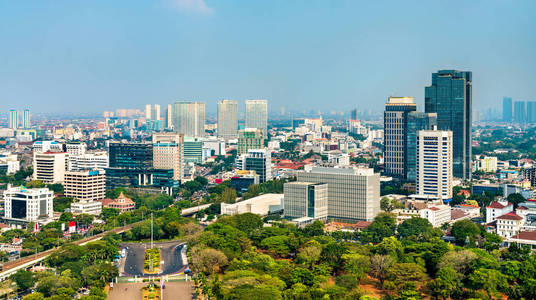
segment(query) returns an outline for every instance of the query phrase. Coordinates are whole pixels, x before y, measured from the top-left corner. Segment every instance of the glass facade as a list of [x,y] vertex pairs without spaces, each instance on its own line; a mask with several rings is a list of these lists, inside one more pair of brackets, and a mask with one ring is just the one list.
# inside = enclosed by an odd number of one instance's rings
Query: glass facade
[[525,124],[527,121],[527,117],[525,103],[524,101],[515,101],[514,104],[514,122],[520,124]]
[[406,146],[407,149],[405,153],[406,155],[406,169],[405,167],[406,174],[405,176],[407,180],[412,181],[416,181],[417,177],[416,171],[417,149],[417,139],[418,131],[423,130],[429,130],[437,126],[437,114],[433,113],[413,112],[408,113],[407,123]]
[[467,179],[471,179],[472,141],[472,72],[465,72],[453,70],[442,70],[432,74],[432,84],[425,88],[425,112],[430,113],[437,113],[437,125],[439,130],[451,130],[453,133],[453,176],[460,178]]
[[504,97],[503,100],[503,121],[506,122],[511,122],[512,120],[512,106],[513,108],[512,98],[508,97]]

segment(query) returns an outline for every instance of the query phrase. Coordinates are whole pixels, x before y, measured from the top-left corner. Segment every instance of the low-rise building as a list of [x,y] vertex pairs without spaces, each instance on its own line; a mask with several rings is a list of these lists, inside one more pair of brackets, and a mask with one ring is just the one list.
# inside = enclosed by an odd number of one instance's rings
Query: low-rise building
[[496,220],[497,218],[498,217],[506,214],[513,211],[513,205],[510,203],[506,201],[495,201],[491,203],[490,204],[490,205],[486,207],[486,223],[490,223]]
[[497,234],[502,237],[509,238],[519,233],[522,229],[524,222],[524,218],[519,216],[514,212],[510,212],[500,216],[496,218],[497,222]]
[[437,205],[435,206],[429,206],[428,208],[420,210],[420,217],[427,220],[431,223],[433,227],[439,227],[446,223],[449,223],[451,220],[451,211],[450,206],[444,205]]
[[324,183],[296,182],[289,182],[284,184],[284,214],[285,218],[293,220],[298,218],[307,217],[316,220],[321,220],[326,221],[328,216],[328,185]]
[[266,215],[283,210],[283,202],[284,194],[265,194],[256,197],[235,203],[231,204],[225,203],[221,203],[221,214],[226,215],[231,215],[245,213],[252,213],[260,215]]
[[127,197],[121,192],[117,199],[110,199],[108,198],[101,200],[103,207],[108,208],[113,208],[117,209],[122,213],[130,211],[133,211],[135,208],[135,202],[131,200],[131,199]]
[[4,219],[27,222],[44,221],[51,219],[53,216],[53,204],[54,192],[46,188],[34,188],[30,189],[23,186],[18,187],[11,187],[4,191]]

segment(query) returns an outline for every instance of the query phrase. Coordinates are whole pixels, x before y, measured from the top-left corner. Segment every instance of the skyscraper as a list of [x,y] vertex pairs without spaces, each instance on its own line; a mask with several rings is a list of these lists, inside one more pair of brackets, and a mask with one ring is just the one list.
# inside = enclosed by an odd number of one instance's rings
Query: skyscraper
[[149,120],[152,118],[152,113],[151,104],[146,104],[145,113],[145,117],[148,121]]
[[199,137],[205,135],[205,102],[190,102],[182,101],[180,102],[175,102],[173,110],[173,123],[174,131],[185,135],[191,137]]
[[536,101],[527,101],[526,106],[527,112],[527,123],[536,123]]
[[217,127],[218,136],[223,137],[226,139],[232,138],[236,138],[237,134],[238,122],[238,102],[233,100],[219,100],[217,108],[218,118],[218,129]]
[[165,111],[165,124],[164,124],[166,129],[172,129],[173,125],[172,126],[173,122],[172,120],[173,112],[172,105],[170,104],[168,104]]
[[352,109],[350,115],[350,120],[358,120],[358,110],[356,109]]
[[239,131],[237,153],[238,155],[242,154],[247,153],[249,149],[264,149],[264,140],[262,130],[255,128],[247,128]]
[[237,162],[238,167],[242,170],[255,171],[256,174],[259,175],[259,182],[262,183],[273,179],[272,170],[271,151],[267,149],[250,149],[247,153],[243,154],[238,157]]
[[427,130],[422,130],[418,132],[417,153],[417,172],[418,176],[417,183],[417,194],[437,197],[444,200],[452,198],[452,158],[453,135],[451,131]]
[[9,125],[8,123],[9,128],[13,129],[17,129],[18,125],[18,112],[15,110],[10,110],[9,115]]
[[527,121],[527,117],[525,103],[524,101],[515,101],[514,104],[514,122],[520,124],[525,124]]
[[503,122],[511,122],[512,120],[512,98],[508,97],[503,97]]
[[389,97],[385,107],[384,118],[384,145],[385,173],[390,175],[404,177],[406,174],[406,160],[407,146],[406,141],[408,113],[415,111],[417,107],[412,97]]
[[432,84],[425,88],[425,112],[430,113],[437,113],[437,122],[439,130],[451,130],[453,135],[453,175],[458,178],[471,179],[472,141],[472,72],[465,72],[454,70],[441,70],[432,74]]
[[417,135],[420,130],[429,130],[437,126],[437,113],[427,113],[414,111],[409,113],[407,121],[406,148],[407,149],[406,154],[405,161],[406,179],[410,181],[416,181],[417,177],[416,169],[417,151]]
[[267,129],[267,100],[246,100],[245,103],[246,108],[245,115],[245,128],[257,128],[263,130],[263,135],[268,138]]
[[152,120],[161,120],[161,109],[159,104],[155,104],[154,106],[154,110],[152,110]]
[[28,129],[31,127],[30,120],[30,113],[29,109],[25,109],[23,113],[23,117],[22,124],[23,128]]
[[182,134],[170,133],[162,133],[156,134],[156,133],[152,135],[153,147],[153,167],[156,169],[173,169],[174,176],[172,177],[177,181],[182,181],[184,176],[184,138]]

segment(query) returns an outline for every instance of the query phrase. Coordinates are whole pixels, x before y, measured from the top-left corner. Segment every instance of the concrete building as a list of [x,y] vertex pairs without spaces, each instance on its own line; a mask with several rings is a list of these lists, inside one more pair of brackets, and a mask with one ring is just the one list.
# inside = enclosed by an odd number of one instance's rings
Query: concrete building
[[480,158],[477,162],[477,168],[479,171],[486,172],[490,172],[494,173],[497,172],[497,157],[491,157],[485,156],[487,157]]
[[22,124],[22,128],[27,129],[31,128],[30,116],[30,112],[29,109],[25,109],[23,112]]
[[523,230],[524,219],[525,218],[521,217],[514,212],[510,212],[508,213],[497,217],[497,235],[498,235],[504,238],[509,238],[514,236],[521,232],[522,228]]
[[102,206],[106,208],[112,208],[117,209],[122,213],[130,211],[133,211],[135,208],[135,202],[131,199],[127,197],[121,192],[119,196],[115,199],[110,199],[108,198],[101,200]]
[[271,180],[273,177],[272,170],[271,151],[267,149],[250,149],[247,153],[239,156],[238,155],[237,162],[238,165],[241,170],[254,171],[259,177],[260,184],[261,183]]
[[259,196],[235,203],[231,204],[221,203],[221,215],[232,215],[246,213],[252,213],[257,214],[262,216],[267,215],[271,213],[280,212],[283,208],[283,202],[284,194],[264,194]]
[[268,116],[267,100],[245,100],[245,128],[254,128],[261,129],[265,137],[268,137],[267,126],[267,114]]
[[284,217],[292,220],[306,217],[317,220],[327,221],[328,213],[328,184],[321,183],[299,182],[290,182],[284,184]]
[[71,203],[70,207],[71,211],[74,215],[82,214],[86,214],[95,215],[97,216],[101,214],[102,210],[102,203],[97,201],[86,202],[78,201],[80,202],[75,202]]
[[35,153],[34,151],[33,160],[33,180],[39,180],[46,184],[63,183],[67,164],[67,152],[53,152]]
[[194,163],[201,164],[203,161],[203,140],[199,138],[191,137],[185,137],[184,140],[184,162],[187,163]]
[[67,171],[65,174],[64,186],[65,196],[74,198],[81,202],[94,202],[105,198],[105,189],[106,185],[105,170],[85,170],[83,171]]
[[45,221],[51,219],[53,216],[53,203],[54,193],[47,188],[31,189],[22,186],[18,187],[12,187],[5,190],[3,194],[4,198],[4,219],[28,222],[33,222],[42,220]]
[[56,141],[35,141],[32,148],[34,153],[55,152],[65,152],[67,151],[65,145]]
[[161,120],[161,108],[159,104],[155,104],[153,109],[152,112],[151,117],[152,115],[152,120]]
[[101,152],[88,153],[81,155],[73,156],[69,155],[68,160],[68,170],[72,171],[92,169],[104,169],[109,167],[109,163],[108,154],[106,151],[99,151]]
[[437,113],[427,113],[412,111],[407,115],[406,138],[406,142],[405,146],[406,148],[404,164],[405,164],[405,178],[409,181],[416,182],[417,178],[416,164],[417,156],[417,142],[418,132],[422,130],[431,130],[437,127]]
[[20,170],[20,162],[18,158],[17,154],[13,154],[10,152],[3,152],[1,153],[0,154],[0,170],[1,170],[5,171],[7,175],[13,174]]
[[18,112],[15,110],[10,110],[9,114],[8,123],[8,128],[16,130],[18,127]]
[[173,110],[173,128],[175,132],[184,134],[185,137],[201,137],[205,135],[205,102],[186,102],[175,102]]
[[162,133],[156,134],[156,133],[152,135],[153,149],[153,167],[156,169],[173,169],[174,177],[173,175],[174,180],[181,181],[184,175],[184,137],[182,134],[170,133]]
[[66,151],[69,155],[70,156],[78,156],[86,154],[87,146],[85,143],[70,143],[65,145],[66,149]]
[[223,138],[228,139],[236,138],[237,134],[238,126],[238,102],[234,100],[219,100],[217,108],[218,110],[218,126],[217,130],[218,136]]
[[394,176],[405,177],[406,171],[406,158],[407,148],[406,141],[408,114],[411,112],[416,111],[417,106],[412,97],[389,97],[385,106],[384,119],[384,146],[385,172],[387,175]]
[[446,205],[435,205],[437,206],[432,206],[425,209],[419,211],[421,218],[426,219],[431,223],[433,227],[440,227],[446,223],[450,223],[451,219],[451,210],[450,206]]
[[172,129],[173,127],[173,111],[171,103],[166,106],[164,121],[164,125],[166,129]]
[[151,120],[152,116],[152,109],[151,104],[146,104],[145,109],[145,119],[147,120]]
[[380,211],[380,175],[372,169],[344,168],[329,168],[313,167],[297,173],[297,182],[325,183],[328,184],[328,218],[338,221],[372,221]]
[[513,204],[510,203],[506,201],[495,201],[491,203],[490,204],[490,205],[486,207],[486,223],[490,223],[494,221],[500,216],[504,215],[513,211]]
[[417,151],[417,194],[421,195],[434,196],[446,200],[452,198],[452,180],[453,172],[452,159],[453,151],[452,132],[448,131],[428,130],[423,130],[418,132]]
[[252,128],[247,128],[239,131],[238,140],[238,145],[237,154],[240,155],[248,152],[249,149],[264,149],[264,138],[262,129]]

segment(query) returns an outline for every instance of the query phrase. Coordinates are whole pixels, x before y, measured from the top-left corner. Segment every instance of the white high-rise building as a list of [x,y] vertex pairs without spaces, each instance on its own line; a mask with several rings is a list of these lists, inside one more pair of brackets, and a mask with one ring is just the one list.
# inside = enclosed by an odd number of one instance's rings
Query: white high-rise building
[[336,220],[347,221],[372,221],[380,211],[380,173],[374,173],[374,169],[346,168],[334,168],[314,167],[297,173],[297,182],[324,183],[328,184],[328,218]]
[[166,108],[165,115],[165,124],[164,124],[166,129],[172,129],[173,125],[173,112],[172,105],[170,104],[168,104]]
[[154,106],[154,110],[152,112],[152,119],[155,120],[161,120],[161,109],[159,104],[155,104]]
[[24,129],[29,129],[31,127],[30,118],[30,113],[29,109],[25,109],[23,112],[23,116],[22,125]]
[[67,152],[48,152],[40,153],[34,152],[33,157],[33,180],[39,180],[46,184],[63,183],[67,164]]
[[148,121],[149,120],[152,118],[152,111],[151,104],[146,104],[145,109],[145,117]]
[[4,191],[4,203],[5,207],[4,212],[4,218],[9,219],[30,222],[34,222],[40,220],[44,221],[53,217],[53,203],[54,193],[47,188],[39,188],[29,189],[22,186],[18,187],[11,187]]
[[173,112],[173,126],[175,132],[184,134],[184,136],[193,137],[200,137],[205,135],[205,102],[190,102],[182,101],[180,102],[175,102]]
[[173,179],[177,181],[182,181],[184,176],[184,137],[182,134],[172,133],[156,133],[152,135],[153,149],[153,167],[157,169],[173,169]]
[[452,171],[453,148],[452,131],[428,130],[422,130],[418,132],[417,147],[417,194],[437,197],[441,199],[448,199],[452,198],[452,183],[453,169]]
[[238,121],[238,102],[233,100],[219,100],[218,103],[218,129],[217,127],[218,136],[228,139],[237,137]]
[[11,129],[17,129],[18,127],[18,112],[15,110],[10,110],[9,114],[8,127]]
[[257,128],[262,130],[265,137],[268,137],[267,126],[267,117],[268,113],[267,100],[245,100],[245,128]]

